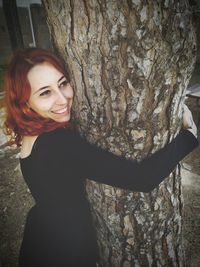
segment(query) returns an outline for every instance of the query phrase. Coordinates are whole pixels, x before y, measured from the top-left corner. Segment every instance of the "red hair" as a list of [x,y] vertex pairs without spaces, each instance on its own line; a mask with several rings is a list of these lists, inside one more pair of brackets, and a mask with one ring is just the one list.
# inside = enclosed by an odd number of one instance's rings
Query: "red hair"
[[69,79],[69,76],[66,70],[62,61],[56,56],[51,52],[47,50],[38,48],[30,48],[25,50],[15,52],[12,57],[9,63],[5,78],[5,89],[6,95],[5,99],[6,113],[5,130],[6,134],[11,136],[10,142],[15,144],[20,145],[22,140],[22,137],[26,135],[29,136],[33,136],[38,135],[44,132],[47,132],[60,127],[67,126],[67,123],[60,123],[48,118],[44,118],[31,109],[27,105],[27,101],[29,100],[31,89],[29,82],[27,78],[27,75],[31,68],[38,64],[41,64],[45,62],[51,64],[59,71]]

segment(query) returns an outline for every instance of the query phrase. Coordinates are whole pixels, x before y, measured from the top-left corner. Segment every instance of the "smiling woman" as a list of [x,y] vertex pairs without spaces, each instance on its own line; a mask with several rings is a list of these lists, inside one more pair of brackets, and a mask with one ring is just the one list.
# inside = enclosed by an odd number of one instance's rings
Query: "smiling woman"
[[60,122],[66,122],[70,120],[70,112],[72,104],[73,95],[73,91],[71,86],[69,82],[65,76],[53,66],[44,62],[43,64],[39,64],[35,66],[29,71],[27,76],[29,82],[31,86],[31,93],[28,102],[27,102],[30,108],[40,115],[45,118],[49,118],[55,121]]
[[[49,51],[44,49],[36,49],[33,48],[15,53],[10,62],[7,69],[5,81],[6,101],[7,116],[5,124],[6,133],[11,137],[11,143],[21,144],[22,136],[35,136],[47,131],[55,129],[62,126],[67,126],[66,122],[70,119],[70,110],[73,94],[71,86],[69,84],[69,75],[62,61]],[[48,116],[44,116],[41,114],[42,110],[50,102],[46,99],[51,90],[55,93],[53,97],[58,104],[58,108],[54,110],[62,111],[63,108],[68,108],[68,114],[66,114],[66,118],[55,120]],[[70,95],[71,99],[65,101],[65,105],[59,106],[58,100],[56,100],[56,95],[61,97],[62,94],[64,99],[65,91],[71,92]],[[53,81],[50,76],[55,72],[54,76],[57,80]],[[39,90],[40,94],[36,94],[36,90]],[[62,80],[59,80],[62,76]],[[42,87],[48,87],[46,89]],[[49,74],[48,70],[51,71]],[[56,86],[58,87],[56,91]]]
[[73,92],[67,72],[59,59],[49,51],[35,48],[16,53],[12,58],[6,76],[6,96],[7,116],[5,124],[8,134],[11,134],[11,140],[21,147],[20,164],[23,176],[35,200],[35,205],[28,213],[19,259],[19,267],[59,267],[63,266],[74,267],[95,267],[98,260],[98,251],[96,235],[92,223],[89,203],[85,193],[85,182],[87,178],[120,188],[143,192],[148,192],[155,188],[172,171],[180,160],[198,145],[194,130],[189,124],[192,116],[186,117],[185,125],[192,129],[181,131],[174,140],[159,151],[140,162],[125,159],[88,143],[77,131],[75,127],[70,127],[70,114],[73,98]]

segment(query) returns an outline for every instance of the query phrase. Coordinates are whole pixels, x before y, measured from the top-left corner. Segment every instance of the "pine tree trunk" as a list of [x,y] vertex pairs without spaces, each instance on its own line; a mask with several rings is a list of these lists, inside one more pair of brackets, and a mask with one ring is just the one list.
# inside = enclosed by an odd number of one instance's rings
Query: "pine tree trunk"
[[[86,135],[89,141],[109,150],[116,154],[139,160],[159,149],[172,139],[181,127],[184,93],[193,69],[196,48],[194,34],[187,0],[156,1],[152,0],[146,1],[134,0],[130,1],[112,0],[43,0],[54,45],[59,53],[65,60],[70,71],[75,92],[74,109],[74,116],[80,131]],[[180,175],[178,167],[161,185],[150,193],[135,193],[88,181],[87,186],[88,196],[92,207],[98,238],[99,248],[101,259],[100,265],[104,267],[111,266],[115,267],[144,266],[184,266],[184,255],[181,242],[181,215],[182,203]]]

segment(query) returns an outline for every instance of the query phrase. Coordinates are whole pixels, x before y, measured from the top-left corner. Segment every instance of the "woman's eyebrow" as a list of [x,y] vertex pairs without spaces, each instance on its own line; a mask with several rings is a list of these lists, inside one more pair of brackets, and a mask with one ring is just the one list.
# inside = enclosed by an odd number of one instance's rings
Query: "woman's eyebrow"
[[67,78],[63,75],[58,81],[57,83],[59,83],[63,78]]

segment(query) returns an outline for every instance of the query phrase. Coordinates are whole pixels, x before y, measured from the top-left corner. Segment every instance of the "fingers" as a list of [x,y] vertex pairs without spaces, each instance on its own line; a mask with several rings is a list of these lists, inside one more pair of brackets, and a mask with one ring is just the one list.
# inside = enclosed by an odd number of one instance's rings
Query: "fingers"
[[183,121],[183,128],[189,130],[192,134],[193,132],[193,135],[197,137],[197,128],[194,122],[193,117],[191,112],[187,106],[187,105],[184,104]]
[[184,104],[183,111],[183,128],[187,129],[187,128],[191,127],[191,126],[193,122],[193,120],[191,112],[188,107]]

